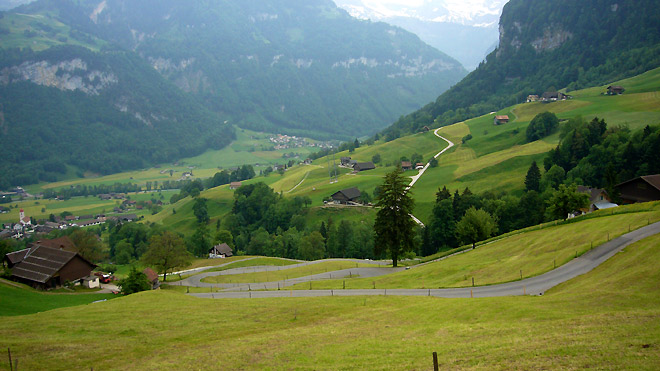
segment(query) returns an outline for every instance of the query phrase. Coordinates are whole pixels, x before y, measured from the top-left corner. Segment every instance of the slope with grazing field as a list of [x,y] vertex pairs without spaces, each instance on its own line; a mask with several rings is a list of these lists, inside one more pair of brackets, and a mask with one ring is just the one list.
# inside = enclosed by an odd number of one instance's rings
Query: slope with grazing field
[[[558,134],[554,134],[541,140],[526,144],[525,132],[529,123],[536,114],[546,111],[554,112],[560,119],[567,119],[580,115],[587,121],[595,117],[604,118],[609,126],[625,125],[634,130],[640,129],[646,126],[660,123],[660,67],[635,77],[610,84],[623,86],[627,89],[623,95],[615,96],[602,95],[608,85],[578,91],[570,92],[574,99],[549,103],[526,103],[506,108],[494,113],[442,128],[440,132],[453,133],[457,147],[439,158],[439,167],[428,171],[413,188],[413,194],[416,200],[416,208],[415,215],[424,222],[428,222],[438,188],[444,186],[451,190],[462,190],[468,186],[475,194],[490,190],[505,190],[509,192],[521,192],[524,187],[524,176],[532,161],[542,161],[548,151],[559,143]],[[494,115],[509,115],[512,121],[503,125],[493,125]],[[472,134],[472,139],[462,144],[460,138]]]
[[[660,274],[655,264],[660,258],[660,234],[631,245],[590,273],[556,287],[541,297],[513,297],[470,299],[442,299],[422,297],[354,297],[227,300],[204,300],[166,291],[141,293],[90,306],[59,309],[46,313],[15,317],[0,326],[3,345],[9,347],[25,369],[43,368],[50,369],[131,369],[138,363],[142,369],[183,368],[195,364],[208,368],[238,369],[245,368],[294,369],[429,369],[431,364],[431,353],[436,351],[442,368],[495,369],[528,368],[550,369],[569,368],[654,369],[660,362],[660,283]],[[96,341],[101,336],[113,339],[113,346],[101,352],[87,352],[85,345]],[[207,350],[220,342],[233,344],[230,352],[211,352]]]
[[[529,228],[523,233],[512,234],[450,258],[420,266],[401,272],[373,279],[365,279],[359,278],[322,281],[314,284],[316,289],[369,289],[375,286],[380,289],[388,288],[416,288],[420,289],[471,286],[473,277],[477,286],[507,282],[542,274],[562,265],[599,245],[623,234],[655,222],[660,221],[660,201],[648,205],[645,211],[638,210],[639,206],[621,207],[612,215],[612,210],[602,211],[591,214],[584,220],[542,228],[536,227]],[[305,290],[309,287],[301,284],[292,288]]]
[[45,293],[35,290],[23,285],[8,281],[0,280],[0,316],[19,316],[52,310],[58,308],[80,306],[91,303],[95,301],[111,299],[117,296],[113,294],[85,293],[69,293],[63,294]]

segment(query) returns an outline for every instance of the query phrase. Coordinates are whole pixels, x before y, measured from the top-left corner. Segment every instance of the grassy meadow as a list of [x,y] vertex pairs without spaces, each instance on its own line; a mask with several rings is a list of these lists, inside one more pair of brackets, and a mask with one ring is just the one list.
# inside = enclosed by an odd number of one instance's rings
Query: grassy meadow
[[[656,369],[660,361],[660,275],[656,263],[660,257],[660,235],[633,244],[591,272],[558,286],[539,298],[530,296],[470,299],[444,299],[424,297],[346,297],[218,300],[189,297],[174,291],[145,292],[105,302],[16,317],[0,325],[1,346],[12,348],[12,355],[20,360],[20,369],[133,369],[137,363],[144,370],[198,367],[204,369],[428,369],[432,367],[432,352],[436,352],[442,369]],[[96,343],[99,338],[110,339],[113,345],[100,352],[89,351],[88,345]]]
[[22,316],[64,307],[70,307],[86,305],[99,300],[116,298],[118,295],[110,294],[86,293],[69,293],[65,294],[45,293],[38,291],[16,283],[0,280],[0,316]]
[[[611,215],[611,211],[600,211],[581,221],[553,226],[527,228],[526,233],[519,233],[498,239],[450,258],[389,275],[373,278],[357,278],[319,281],[314,284],[315,289],[339,289],[344,287],[344,281],[346,289],[371,289],[375,283],[376,288],[416,288],[420,289],[433,288],[470,287],[474,277],[476,286],[488,285],[513,281],[525,278],[542,274],[562,265],[599,245],[628,232],[642,227],[660,220],[660,203],[656,203],[652,211],[626,212],[625,208],[617,211],[623,213]],[[309,289],[305,284],[297,284],[293,289]],[[235,276],[232,282],[239,282],[240,278]]]

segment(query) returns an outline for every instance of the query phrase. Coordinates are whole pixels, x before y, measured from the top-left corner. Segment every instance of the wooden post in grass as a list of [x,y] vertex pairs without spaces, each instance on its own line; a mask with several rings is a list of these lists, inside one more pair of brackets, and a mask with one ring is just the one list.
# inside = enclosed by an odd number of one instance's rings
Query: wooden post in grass
[[556,259],[553,259],[553,265],[556,270]]
[[345,279],[343,282],[343,289],[345,289]]
[[439,371],[439,367],[438,362],[437,352],[433,352],[433,361],[434,371]]
[[9,360],[10,370],[13,371],[13,365],[11,355],[11,351],[9,347],[8,348],[8,356]]
[[522,281],[522,270],[520,270],[520,278]]
[[471,288],[470,292],[471,294],[471,298],[473,298],[473,291]]
[[375,281],[373,281],[373,289],[375,289]]
[[475,286],[474,277],[472,277],[472,286],[474,287]]

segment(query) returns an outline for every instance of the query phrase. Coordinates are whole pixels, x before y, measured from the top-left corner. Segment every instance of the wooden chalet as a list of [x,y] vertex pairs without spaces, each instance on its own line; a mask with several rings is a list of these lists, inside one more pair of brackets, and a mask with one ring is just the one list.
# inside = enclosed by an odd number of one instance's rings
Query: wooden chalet
[[569,99],[572,97],[570,96],[560,92],[544,92],[541,98],[541,101],[545,102],[549,102],[563,100]]
[[509,121],[510,120],[508,115],[496,115],[494,119],[494,125],[500,125],[508,123]]
[[29,285],[33,287],[42,289],[53,288],[60,286],[67,282],[74,282],[89,276],[96,265],[83,258],[77,253],[56,248],[52,248],[39,245],[33,245],[35,246],[5,255],[5,259],[9,264],[12,279]]
[[660,174],[652,175],[643,176],[629,180],[620,184],[616,185],[616,189],[620,192],[620,197],[624,204],[629,204],[641,202],[646,202],[660,200]]
[[351,161],[351,157],[345,157],[345,156],[340,158],[340,164],[344,166],[348,166],[349,165]]
[[622,86],[614,85],[607,87],[607,94],[610,95],[621,95],[625,90],[626,89]]
[[209,251],[209,258],[213,259],[214,258],[224,258],[233,256],[233,251],[231,247],[225,243],[223,243],[212,247]]
[[242,186],[242,182],[231,182],[230,185],[229,189],[232,190],[234,190],[240,188]]
[[143,271],[152,286],[152,290],[158,289],[160,285],[159,277],[157,273],[151,268],[147,267]]
[[344,204],[351,202],[357,202],[362,193],[357,189],[357,188],[354,187],[341,190],[331,195],[331,197],[335,203]]
[[406,171],[407,170],[412,170],[413,168],[413,166],[411,162],[409,161],[403,161],[402,160],[401,165],[402,170]]
[[527,99],[526,100],[527,103],[536,102],[540,100],[540,97],[537,95],[528,95]]
[[361,163],[359,162],[355,164],[353,168],[356,172],[371,170],[375,169],[375,166],[373,162],[365,162]]

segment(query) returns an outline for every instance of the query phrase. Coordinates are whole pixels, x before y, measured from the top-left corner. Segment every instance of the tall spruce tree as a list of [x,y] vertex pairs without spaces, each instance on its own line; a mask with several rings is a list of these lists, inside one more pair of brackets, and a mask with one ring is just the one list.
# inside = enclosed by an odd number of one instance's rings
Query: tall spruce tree
[[379,255],[384,252],[388,252],[392,260],[393,267],[396,267],[400,256],[407,251],[412,251],[414,247],[414,232],[415,222],[411,217],[411,213],[414,207],[414,201],[409,192],[406,191],[407,183],[407,179],[402,175],[403,171],[398,165],[395,170],[385,175],[384,183],[380,187],[380,192],[378,196],[376,206],[380,208],[377,214],[374,226],[375,236],[375,254]]
[[540,170],[536,162],[537,161],[533,161],[526,175],[525,182],[525,191],[533,191],[540,192],[540,185],[541,175]]

